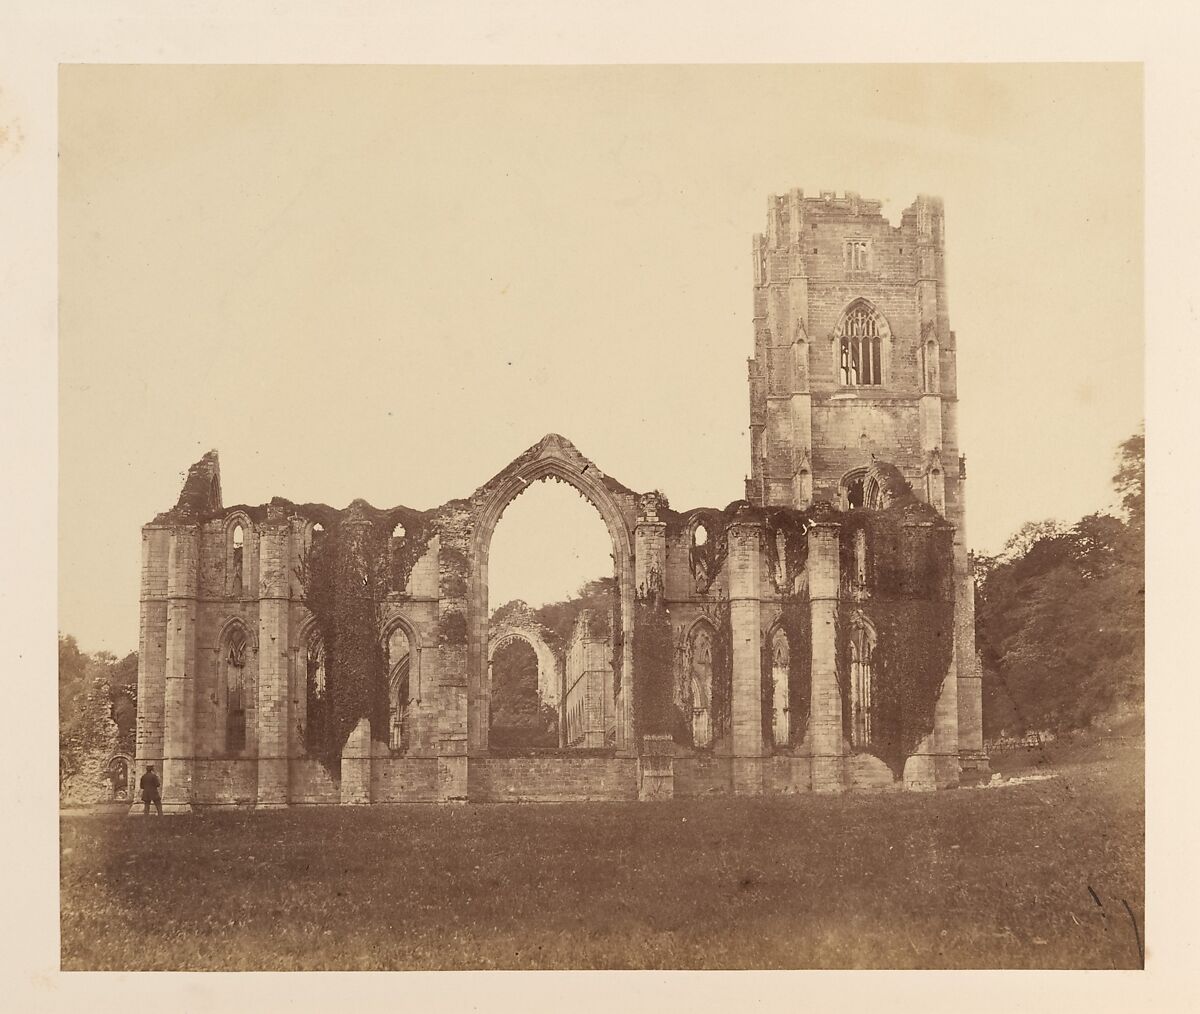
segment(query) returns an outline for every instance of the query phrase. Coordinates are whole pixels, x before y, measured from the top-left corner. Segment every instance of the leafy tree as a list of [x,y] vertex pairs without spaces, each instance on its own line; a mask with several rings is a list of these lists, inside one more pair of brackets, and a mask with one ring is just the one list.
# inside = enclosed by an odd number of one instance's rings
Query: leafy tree
[[[556,709],[542,702],[539,695],[537,656],[524,641],[517,640],[502,646],[493,657],[491,675],[491,725],[488,742],[499,747],[557,747],[559,717]],[[489,623],[494,630],[508,620],[530,621],[540,628],[546,642],[561,660],[570,642],[579,616],[586,610],[591,614],[590,633],[598,637],[610,637],[616,600],[616,581],[612,576],[585,582],[573,597],[532,609],[522,600],[507,601],[492,612]]]
[[612,613],[616,603],[616,580],[611,576],[586,582],[572,598],[560,602],[543,605],[533,612],[535,616],[551,633],[550,641],[555,649],[561,652],[570,641],[578,617],[585,609],[590,612],[594,623],[606,627],[611,624]]
[[1113,477],[1124,508],[1124,519],[1100,513],[1087,516],[1070,528],[1052,521],[1025,524],[997,557],[975,560],[977,640],[984,662],[984,724],[986,736],[1045,729],[1064,730],[1084,727],[1112,714],[1141,706],[1144,676],[1144,439],[1139,433],[1120,444],[1118,473]]
[[1121,502],[1126,514],[1126,519],[1131,527],[1140,531],[1144,528],[1145,500],[1145,438],[1143,429],[1129,438],[1120,445],[1118,453],[1118,469],[1113,478],[1114,485],[1121,498]]
[[558,747],[558,714],[554,708],[542,703],[538,683],[538,660],[534,650],[523,640],[515,639],[497,648],[492,663],[490,743],[495,746],[526,747],[539,746]]

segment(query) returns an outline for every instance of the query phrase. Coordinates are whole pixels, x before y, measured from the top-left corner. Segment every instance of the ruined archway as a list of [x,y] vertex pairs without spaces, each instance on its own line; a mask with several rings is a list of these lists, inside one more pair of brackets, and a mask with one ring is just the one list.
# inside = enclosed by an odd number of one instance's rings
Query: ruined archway
[[632,542],[630,524],[603,474],[565,439],[552,433],[506,468],[473,497],[478,504],[472,535],[469,565],[468,616],[468,751],[473,754],[486,754],[488,747],[490,692],[487,667],[489,658],[488,559],[494,531],[507,506],[531,485],[546,478],[567,483],[597,510],[610,535],[619,602],[620,630],[612,632],[619,653],[622,681],[615,695],[616,748],[620,753],[632,752],[632,638],[634,607]]
[[489,630],[489,637],[487,657],[490,665],[494,659],[496,652],[513,640],[523,640],[532,650],[537,659],[538,673],[538,690],[545,702],[558,706],[561,694],[561,668],[553,650],[538,631],[531,625],[511,626],[504,623],[494,630]]

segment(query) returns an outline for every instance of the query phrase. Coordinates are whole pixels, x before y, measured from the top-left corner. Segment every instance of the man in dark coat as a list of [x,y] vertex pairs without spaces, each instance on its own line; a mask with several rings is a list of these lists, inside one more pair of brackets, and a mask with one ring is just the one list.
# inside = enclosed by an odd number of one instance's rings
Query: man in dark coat
[[162,809],[160,791],[161,781],[153,765],[149,765],[140,780],[141,796],[144,803],[144,816],[149,816],[151,803],[155,806],[158,816],[162,817]]

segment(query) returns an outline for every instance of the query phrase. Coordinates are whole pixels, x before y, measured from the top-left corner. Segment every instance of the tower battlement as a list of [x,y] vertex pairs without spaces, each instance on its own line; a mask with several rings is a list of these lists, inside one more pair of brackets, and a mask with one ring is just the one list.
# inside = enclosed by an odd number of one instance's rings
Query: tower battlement
[[950,329],[944,271],[944,207],[940,198],[920,194],[903,212],[897,227],[882,215],[882,203],[851,191],[808,197],[798,188],[768,198],[767,231],[754,235],[754,354],[748,366],[752,455],[749,497],[755,503],[806,507],[818,499],[846,505],[848,476],[880,460],[896,466],[920,496],[961,528],[961,476],[941,463],[958,461],[955,337]]

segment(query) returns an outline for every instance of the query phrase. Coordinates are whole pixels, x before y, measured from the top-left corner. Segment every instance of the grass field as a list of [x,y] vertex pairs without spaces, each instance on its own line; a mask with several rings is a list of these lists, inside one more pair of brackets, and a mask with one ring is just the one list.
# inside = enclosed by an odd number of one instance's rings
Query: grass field
[[1054,774],[1031,782],[935,793],[548,805],[435,806],[227,812],[145,820],[114,814],[62,818],[62,967],[66,969],[251,969],[992,967],[1137,968],[1141,962],[1144,891],[1144,813],[1141,745],[1126,741],[1052,745],[1048,750],[995,759],[1009,775]]

